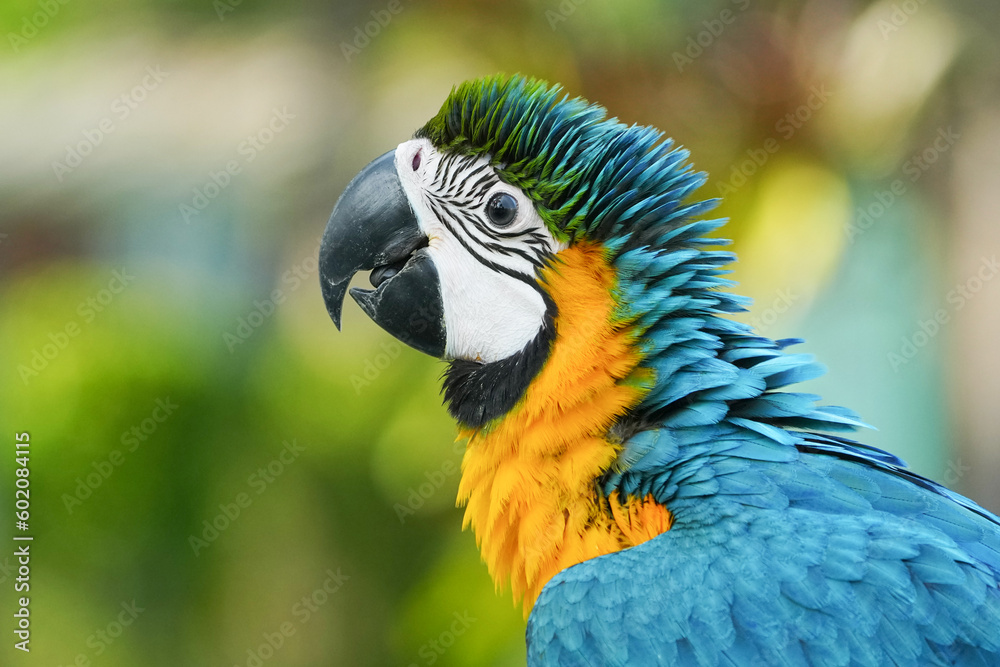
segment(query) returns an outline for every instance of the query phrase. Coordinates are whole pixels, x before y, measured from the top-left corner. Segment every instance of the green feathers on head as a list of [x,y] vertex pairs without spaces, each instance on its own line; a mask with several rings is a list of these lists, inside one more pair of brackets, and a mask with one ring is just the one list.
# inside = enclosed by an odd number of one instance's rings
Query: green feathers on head
[[464,82],[453,89],[439,112],[414,136],[429,139],[439,150],[489,156],[501,179],[523,190],[535,202],[538,213],[557,237],[571,242],[584,237],[597,242],[627,235],[647,243],[678,219],[711,208],[711,201],[683,207],[680,202],[704,181],[704,175],[693,172],[686,162],[687,151],[673,148],[671,139],[661,141],[662,133],[652,127],[628,126],[607,116],[605,108],[564,94],[560,86],[520,75],[498,75]]

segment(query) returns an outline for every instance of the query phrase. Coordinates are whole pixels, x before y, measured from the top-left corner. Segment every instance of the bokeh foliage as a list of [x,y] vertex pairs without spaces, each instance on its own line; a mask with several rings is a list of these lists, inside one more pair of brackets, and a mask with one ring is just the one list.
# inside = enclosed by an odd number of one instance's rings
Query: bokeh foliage
[[[569,91],[602,103],[624,121],[656,125],[692,151],[695,165],[711,174],[705,196],[727,195],[720,209],[742,259],[735,276],[759,305],[748,318],[773,337],[804,335],[809,350],[833,369],[810,389],[857,410],[880,430],[863,437],[908,459],[914,467],[1000,509],[993,479],[1000,429],[971,444],[960,404],[979,361],[952,364],[963,317],[944,299],[997,245],[960,244],[997,220],[962,211],[959,194],[991,196],[998,168],[973,147],[997,138],[1000,61],[995,37],[1000,7],[970,2],[659,0],[280,2],[273,0],[9,0],[0,7],[0,116],[6,133],[0,155],[0,418],[5,436],[27,429],[32,440],[32,648],[30,657],[0,645],[2,664],[71,665],[81,655],[95,665],[523,665],[523,619],[505,591],[497,595],[454,503],[461,450],[437,392],[441,363],[400,347],[348,303],[343,333],[336,333],[321,303],[315,264],[318,238],[338,194],[361,165],[404,140],[433,114],[453,84],[473,76],[516,70],[564,83]],[[887,357],[942,305],[957,322],[896,368]],[[927,154],[941,131],[954,126],[961,135],[912,179],[913,157]],[[906,190],[867,224],[862,217],[899,178]],[[968,312],[1000,301],[996,285],[986,284]],[[7,463],[0,466],[0,508],[13,494]],[[144,609],[128,626],[116,627],[124,603]],[[11,577],[0,569],[5,624]],[[12,528],[5,515],[0,532],[4,544]],[[166,72],[154,86],[148,67]]]

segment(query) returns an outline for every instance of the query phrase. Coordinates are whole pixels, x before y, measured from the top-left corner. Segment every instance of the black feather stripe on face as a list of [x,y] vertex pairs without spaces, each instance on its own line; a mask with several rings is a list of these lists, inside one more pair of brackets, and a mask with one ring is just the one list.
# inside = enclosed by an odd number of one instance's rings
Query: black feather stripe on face
[[462,230],[467,237],[491,253],[520,256],[536,267],[542,267],[549,252],[547,240],[535,230],[506,231],[497,229],[490,225],[486,218],[485,209],[487,194],[502,183],[490,165],[474,157],[451,153],[444,156],[438,162],[433,181],[424,193],[435,212],[446,214],[459,228],[452,228],[453,233]]
[[[485,203],[488,193],[502,183],[488,163],[474,157],[452,153],[444,155],[437,163],[432,183],[423,193],[432,212],[448,230],[477,261],[492,270],[506,274],[527,284],[544,296],[543,292],[537,281],[537,270],[542,268],[550,255],[547,238],[535,230],[505,231],[494,228],[486,220]],[[532,269],[530,273],[508,266],[500,260],[505,257],[517,257],[528,263]]]

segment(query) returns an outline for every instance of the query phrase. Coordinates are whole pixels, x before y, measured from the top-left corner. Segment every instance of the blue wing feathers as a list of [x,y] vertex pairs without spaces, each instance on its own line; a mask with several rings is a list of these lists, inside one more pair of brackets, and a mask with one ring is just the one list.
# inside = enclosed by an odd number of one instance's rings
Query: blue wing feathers
[[[635,495],[650,491],[675,513],[672,530],[631,549],[584,562],[560,573],[543,590],[529,621],[529,665],[1000,665],[1000,519],[962,497],[903,468],[896,456],[845,438],[784,430],[776,426],[754,430],[743,425],[754,420],[731,418],[706,429],[705,426],[642,431],[624,445],[623,454],[631,457],[603,481],[608,492],[613,489]],[[765,404],[809,409],[814,396],[790,395]],[[772,428],[795,439],[793,445],[769,437]]]
[[[708,539],[695,528],[679,527],[635,548],[588,561],[560,573],[543,592],[530,621],[528,637],[531,664],[577,664],[550,661],[550,656],[563,655],[560,627],[574,626],[573,639],[581,627],[598,639],[626,627],[630,634],[621,644],[628,652],[599,653],[605,665],[801,664],[818,665],[852,665],[997,664],[997,624],[1000,614],[996,570],[989,574],[971,566],[958,547],[936,545],[943,537],[918,524],[899,525],[869,516],[849,516],[832,523],[815,521],[811,512],[793,509],[780,520],[765,513],[747,513],[730,519],[725,539]],[[590,611],[611,585],[624,590],[626,599],[598,624],[589,623]],[[583,585],[587,595],[573,605],[565,602],[570,582]]]

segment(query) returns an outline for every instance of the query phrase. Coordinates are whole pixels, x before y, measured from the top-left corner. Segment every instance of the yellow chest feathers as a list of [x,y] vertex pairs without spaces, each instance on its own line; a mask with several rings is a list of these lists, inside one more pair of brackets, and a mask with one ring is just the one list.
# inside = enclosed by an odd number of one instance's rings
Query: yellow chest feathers
[[605,437],[614,420],[640,401],[649,373],[638,367],[639,360],[629,328],[612,323],[614,274],[598,247],[575,245],[560,253],[555,263],[543,273],[546,289],[557,306],[556,335],[549,358],[517,407],[490,429],[462,432],[468,439],[458,500],[466,505],[464,523],[474,529],[483,557],[498,587],[510,580],[515,600],[523,598],[526,617],[544,585],[556,573],[579,562],[639,544],[669,529],[672,515],[650,499],[623,505],[615,494],[606,498],[598,489],[597,479],[611,466],[620,448]]

